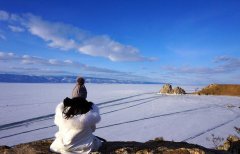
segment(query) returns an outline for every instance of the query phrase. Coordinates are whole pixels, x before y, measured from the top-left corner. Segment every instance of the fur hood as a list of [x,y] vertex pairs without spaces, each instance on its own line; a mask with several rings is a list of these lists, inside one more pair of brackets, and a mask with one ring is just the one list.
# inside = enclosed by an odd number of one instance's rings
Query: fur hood
[[77,115],[71,118],[67,119],[64,118],[63,111],[64,106],[63,103],[59,103],[56,109],[55,119],[54,122],[57,126],[62,127],[64,127],[74,129],[82,129],[86,127],[90,127],[94,125],[100,121],[99,109],[98,108],[95,104],[92,105],[92,109],[88,112],[85,114]]
[[87,154],[91,151],[95,149],[98,149],[101,145],[101,141],[97,141],[99,140],[92,134],[95,130],[96,129],[96,125],[100,120],[100,116],[98,107],[94,104],[92,105],[92,109],[90,110],[85,114],[83,114],[77,115],[68,119],[65,119],[63,113],[62,114],[64,107],[63,103],[61,103],[57,105],[56,110],[54,123],[58,126],[59,130],[55,135],[56,138],[50,147],[51,151],[67,154],[65,153],[72,153]]

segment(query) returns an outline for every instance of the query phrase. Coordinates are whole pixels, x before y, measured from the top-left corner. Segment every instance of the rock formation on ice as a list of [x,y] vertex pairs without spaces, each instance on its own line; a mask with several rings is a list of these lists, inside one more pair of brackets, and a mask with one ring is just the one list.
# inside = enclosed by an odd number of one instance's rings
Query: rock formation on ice
[[186,94],[185,90],[180,87],[175,87],[173,90],[172,85],[168,84],[166,84],[164,85],[163,86],[160,91],[161,94]]

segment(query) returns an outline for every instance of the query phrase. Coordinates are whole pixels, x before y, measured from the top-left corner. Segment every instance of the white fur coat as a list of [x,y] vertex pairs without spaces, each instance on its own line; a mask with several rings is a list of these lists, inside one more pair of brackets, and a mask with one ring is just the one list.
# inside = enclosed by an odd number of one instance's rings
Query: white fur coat
[[96,127],[96,123],[100,122],[100,117],[99,110],[97,106],[93,104],[92,109],[93,110],[91,110],[85,114],[79,115],[77,115],[71,118],[67,119],[64,118],[62,113],[63,109],[63,103],[60,103],[56,108],[55,118],[54,123],[58,126],[59,130],[55,135],[56,138],[52,144],[51,143],[50,150],[52,151],[65,154],[86,154],[96,150],[101,146],[101,142],[92,134],[95,131]]

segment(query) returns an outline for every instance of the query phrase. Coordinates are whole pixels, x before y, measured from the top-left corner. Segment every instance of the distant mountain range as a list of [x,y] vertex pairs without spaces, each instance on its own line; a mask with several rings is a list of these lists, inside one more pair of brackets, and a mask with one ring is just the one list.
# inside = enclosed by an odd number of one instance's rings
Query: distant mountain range
[[[17,83],[75,83],[76,81],[77,76],[41,76],[27,75],[9,74],[0,74],[0,82]],[[124,80],[120,80],[108,78],[103,78],[89,77],[85,77],[86,82],[89,83],[110,83],[129,84],[162,84],[164,83],[156,82],[138,81]]]

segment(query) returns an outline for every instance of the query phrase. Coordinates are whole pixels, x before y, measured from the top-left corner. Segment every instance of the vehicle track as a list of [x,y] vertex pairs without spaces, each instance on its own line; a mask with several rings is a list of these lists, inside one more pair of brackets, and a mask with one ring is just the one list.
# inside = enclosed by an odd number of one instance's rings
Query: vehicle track
[[162,117],[173,115],[184,113],[195,111],[206,109],[208,109],[216,106],[204,106],[206,107],[195,108],[186,110],[180,111],[169,113],[157,115],[149,117],[142,118],[134,120],[123,122],[112,124],[104,126],[98,127],[98,129],[106,128],[119,125],[130,123],[141,121],[151,119]]
[[28,125],[32,123],[46,120],[51,119],[53,118],[55,114],[48,114],[50,115],[46,115],[34,118],[24,120],[20,121],[7,124],[1,125],[0,127],[0,131],[13,128],[20,127],[26,125]]
[[[56,104],[52,102],[44,102],[42,103],[29,103],[17,104],[1,105],[0,104],[0,108],[4,108],[15,107],[30,106],[35,105],[50,104]],[[100,103],[98,103],[98,105],[102,105],[118,101],[134,97],[143,95],[148,94],[152,94],[155,92],[150,92],[146,93],[143,93],[135,95],[130,96],[117,99],[104,102]]]
[[45,102],[41,103],[32,103],[18,104],[14,104],[4,105],[0,105],[0,108],[4,108],[15,107],[22,107],[36,105],[49,104],[55,104],[52,102]]
[[[151,119],[162,117],[173,115],[184,113],[196,111],[206,109],[212,108],[217,106],[209,105],[211,106],[199,107],[201,108],[196,108],[180,111],[169,113],[163,114],[147,117],[134,120],[132,120],[124,122],[117,123],[104,126],[99,127],[96,129],[102,129],[106,128],[120,125],[125,124],[141,121]],[[0,139],[2,139],[18,135],[27,133],[35,131],[49,128],[54,127],[56,126],[54,125],[48,125],[50,126],[42,127],[35,129],[30,130],[17,133],[13,134],[0,137]],[[240,115],[239,116],[240,118]]]
[[107,114],[115,112],[126,109],[130,108],[144,104],[148,103],[155,100],[159,99],[160,98],[156,98],[152,99],[148,101],[143,102],[129,106],[118,109],[113,110],[102,113],[101,115]]
[[[124,104],[125,106],[126,104],[132,103],[132,102],[141,101],[143,100],[151,99],[151,98],[159,98],[160,96],[152,96],[152,97],[142,98],[142,99],[136,99],[136,100],[127,101],[127,102],[121,102],[122,103],[112,104],[112,105],[106,105],[107,106],[99,107],[101,110],[102,108],[113,107],[113,106],[118,106]],[[161,97],[162,97],[162,96]]]
[[[33,123],[42,121],[51,119],[53,118],[55,114],[53,113],[51,114],[46,115],[33,118],[20,121],[7,124],[1,125],[0,126],[0,131],[13,128],[20,127],[26,125],[32,124]],[[119,99],[114,100],[101,103],[100,104],[101,105],[106,104],[112,103],[115,102],[126,99],[138,96],[141,94],[137,94],[139,95],[135,95],[127,97],[126,97]],[[141,99],[138,99],[127,102],[127,103],[131,103],[133,102],[145,100],[157,97],[160,97],[158,96],[154,96],[150,97]],[[102,108],[106,108],[104,107],[98,107],[101,109]],[[146,94],[150,94],[148,93],[144,93],[143,95]],[[100,106],[99,105],[99,104],[96,105]],[[123,104],[122,102],[121,104]],[[117,105],[116,103],[115,105]],[[126,106],[125,108],[127,108]]]
[[149,92],[147,93],[143,93],[135,95],[130,96],[117,99],[104,102],[96,104],[99,106],[102,106],[103,105],[112,103],[123,100],[135,97],[144,95],[149,94],[156,94],[153,92]]
[[238,119],[239,117],[240,119],[240,115],[239,115],[234,118],[225,122],[220,124],[208,129],[198,133],[198,134],[195,135],[190,137],[183,140],[181,141],[187,141],[198,137],[213,130],[223,126],[232,122]]

